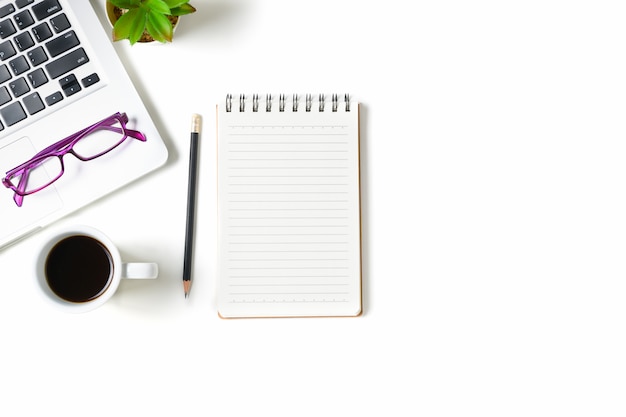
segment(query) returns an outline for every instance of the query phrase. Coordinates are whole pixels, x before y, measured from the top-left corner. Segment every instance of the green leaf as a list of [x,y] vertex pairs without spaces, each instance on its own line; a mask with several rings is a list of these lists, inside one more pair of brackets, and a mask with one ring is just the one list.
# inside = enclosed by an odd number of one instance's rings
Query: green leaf
[[111,4],[120,8],[125,9],[129,9],[134,8],[139,6],[140,2],[139,0],[109,0]]
[[180,16],[192,13],[193,13],[197,10],[194,7],[188,4],[184,4],[179,7],[173,8],[171,10],[171,15],[176,16]]
[[140,9],[131,9],[120,17],[113,27],[113,39],[115,40],[128,39],[132,45],[139,40],[143,33],[146,23],[146,12]]
[[160,42],[171,42],[173,37],[173,28],[171,23],[167,17],[162,14],[160,14],[152,11],[147,14],[146,27],[150,35],[156,40]]
[[170,9],[172,9],[180,6],[186,3],[188,3],[189,0],[163,0],[166,2]]
[[166,15],[170,15],[170,8],[164,0],[145,0],[142,4],[141,8],[152,13]]

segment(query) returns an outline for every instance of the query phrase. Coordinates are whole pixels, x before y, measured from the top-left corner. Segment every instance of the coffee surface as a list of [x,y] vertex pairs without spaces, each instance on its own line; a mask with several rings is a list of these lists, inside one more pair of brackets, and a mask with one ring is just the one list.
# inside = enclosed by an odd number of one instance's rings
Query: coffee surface
[[85,302],[95,299],[108,288],[113,274],[112,265],[112,259],[110,253],[102,243],[92,237],[79,235],[68,237],[58,242],[52,249],[47,258],[45,266],[46,279],[52,291],[60,297],[71,302]]

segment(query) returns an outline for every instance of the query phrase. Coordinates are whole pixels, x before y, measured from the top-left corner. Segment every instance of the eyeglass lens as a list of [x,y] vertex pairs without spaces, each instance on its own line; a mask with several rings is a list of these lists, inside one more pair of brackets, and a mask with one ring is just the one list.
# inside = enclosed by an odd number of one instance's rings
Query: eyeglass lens
[[19,186],[21,192],[26,194],[31,193],[45,187],[56,180],[63,172],[61,158],[54,156],[39,160],[28,169],[24,174],[27,175],[26,184],[20,184],[23,172],[11,178],[11,182],[16,186]]
[[125,133],[120,123],[116,119],[116,122],[109,126],[100,126],[89,134],[83,137],[73,145],[73,150],[76,155],[83,159],[91,159],[99,156],[117,147],[121,142],[125,140]]

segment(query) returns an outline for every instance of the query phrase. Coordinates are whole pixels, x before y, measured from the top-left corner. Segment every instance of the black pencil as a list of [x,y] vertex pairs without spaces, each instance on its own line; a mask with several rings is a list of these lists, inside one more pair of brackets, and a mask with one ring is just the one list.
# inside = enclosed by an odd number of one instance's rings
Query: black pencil
[[190,144],[189,176],[188,181],[188,193],[187,206],[186,229],[183,272],[183,285],[185,298],[187,298],[191,287],[191,276],[193,252],[194,233],[197,180],[198,156],[198,142],[200,130],[201,119],[199,115],[195,114],[192,117]]

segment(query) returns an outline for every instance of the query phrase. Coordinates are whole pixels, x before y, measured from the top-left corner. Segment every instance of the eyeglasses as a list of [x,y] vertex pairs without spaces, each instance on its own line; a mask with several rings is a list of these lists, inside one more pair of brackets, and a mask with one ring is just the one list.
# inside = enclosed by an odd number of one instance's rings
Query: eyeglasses
[[89,161],[99,157],[111,151],[120,145],[129,137],[145,142],[146,138],[144,134],[138,131],[127,128],[128,116],[124,113],[116,113],[53,144],[39,152],[29,160],[10,170],[6,173],[6,177],[2,179],[2,184],[14,192],[14,200],[18,207],[22,206],[24,196],[33,194],[49,186],[61,177],[64,172],[63,156],[70,153],[82,161]]

